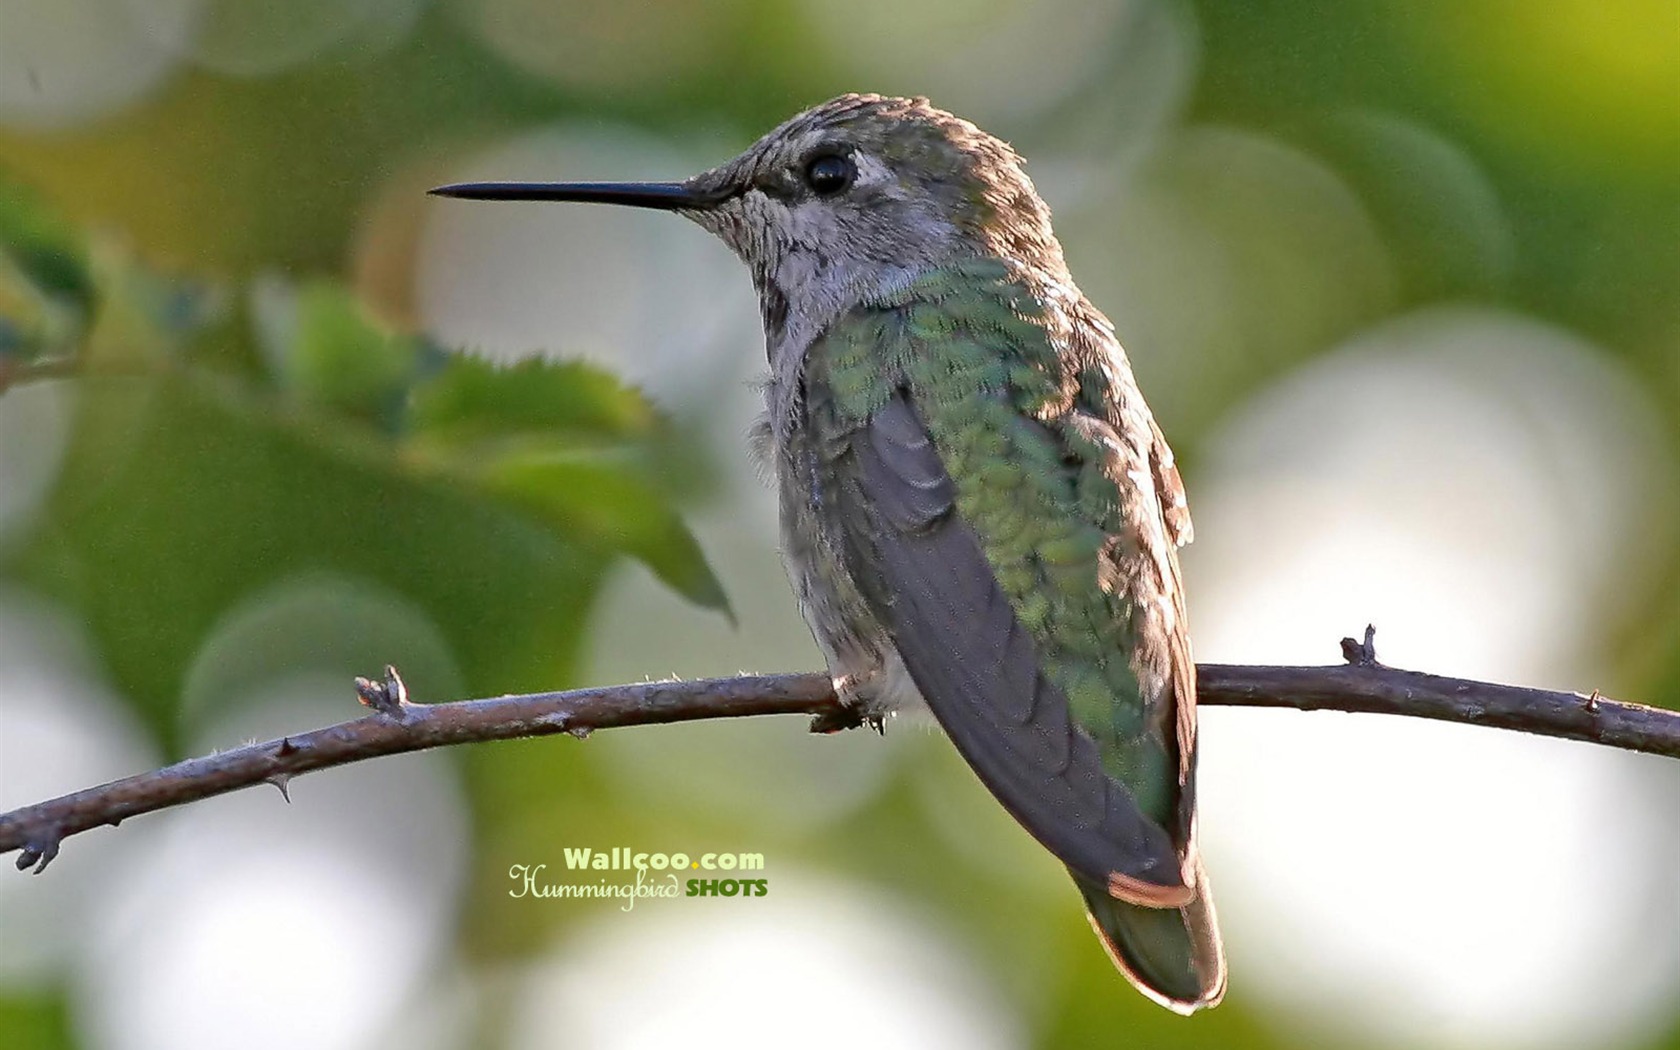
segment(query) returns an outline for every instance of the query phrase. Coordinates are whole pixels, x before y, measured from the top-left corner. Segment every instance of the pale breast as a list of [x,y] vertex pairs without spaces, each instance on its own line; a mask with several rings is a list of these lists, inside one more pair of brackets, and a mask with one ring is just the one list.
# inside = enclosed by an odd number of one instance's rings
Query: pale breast
[[867,605],[840,554],[837,539],[823,527],[822,504],[824,498],[815,461],[817,453],[796,421],[784,429],[769,424],[767,442],[775,470],[782,536],[781,555],[801,612],[825,658],[830,673],[847,699],[862,703],[872,715],[923,708],[921,697],[885,631]]

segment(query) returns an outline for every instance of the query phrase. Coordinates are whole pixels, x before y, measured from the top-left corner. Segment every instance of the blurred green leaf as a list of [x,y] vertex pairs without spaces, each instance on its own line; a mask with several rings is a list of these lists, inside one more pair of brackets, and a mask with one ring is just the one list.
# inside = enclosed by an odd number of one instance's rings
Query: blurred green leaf
[[50,353],[60,353],[74,341],[92,314],[96,286],[91,271],[88,251],[80,232],[63,220],[36,193],[0,174],[0,353],[30,359]]
[[406,449],[412,464],[456,479],[563,532],[600,547],[626,552],[644,562],[659,578],[696,604],[730,613],[725,593],[655,475],[650,448],[664,428],[657,412],[643,396],[604,371],[586,363],[530,359],[505,368],[469,355],[457,355],[413,391]]
[[579,361],[554,362],[536,357],[503,367],[485,359],[467,354],[452,355],[442,373],[415,391],[409,419],[418,429],[456,443],[532,432],[583,440],[651,434],[658,424],[658,415],[644,397],[603,370]]
[[395,333],[379,323],[344,286],[318,279],[296,290],[289,344],[282,349],[281,378],[289,394],[308,405],[339,411],[375,423],[388,431],[396,428],[420,358],[421,344],[417,337]]
[[[599,557],[622,552],[637,558],[680,594],[705,607],[729,611],[725,594],[658,477],[659,445],[667,436],[664,420],[646,398],[605,371],[581,362],[528,360],[506,368],[468,354],[447,354],[421,337],[397,332],[382,323],[343,285],[319,279],[295,288],[282,281],[256,287],[254,311],[275,365],[279,399],[259,381],[191,366],[174,353],[205,309],[191,286],[161,278],[113,252],[100,266],[110,294],[81,354],[92,361],[125,362],[128,374],[165,374],[182,369],[184,392],[364,471],[438,484],[516,512],[564,543],[575,544]],[[133,436],[111,422],[128,414],[115,406],[90,433],[116,434],[115,441],[94,442],[114,456],[133,446]],[[0,327],[0,340],[20,337]]]
[[697,604],[733,615],[724,592],[691,533],[654,485],[636,474],[633,465],[620,458],[585,454],[573,457],[539,453],[515,453],[487,462],[479,476],[486,491],[520,507],[559,528],[631,554],[646,564],[660,579]]
[[85,312],[90,308],[94,287],[89,265],[88,253],[82,233],[52,210],[40,196],[14,180],[0,174],[0,244],[24,272],[47,293],[74,303]]
[[9,990],[0,996],[0,1045],[48,1050],[76,1045],[68,1002],[63,994],[37,994]]
[[650,445],[662,435],[663,420],[645,397],[607,372],[584,362],[529,359],[505,367],[471,354],[448,354],[431,377],[418,378],[427,360],[423,340],[387,330],[345,287],[317,280],[295,291],[281,372],[286,391],[306,407],[344,413],[402,435],[398,451],[407,467],[452,481],[534,517],[546,527],[602,550],[626,552],[644,562],[659,578],[698,605],[728,611],[725,593],[654,475]]

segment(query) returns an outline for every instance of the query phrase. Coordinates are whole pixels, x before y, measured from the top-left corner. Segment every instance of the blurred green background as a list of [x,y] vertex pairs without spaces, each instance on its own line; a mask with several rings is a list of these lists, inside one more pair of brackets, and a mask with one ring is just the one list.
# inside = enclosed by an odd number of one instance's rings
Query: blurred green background
[[[1671,0],[1047,1],[1031,4],[465,0],[0,0],[0,378],[73,356],[82,378],[20,383],[0,396],[0,807],[23,804],[181,757],[356,715],[349,679],[395,662],[420,701],[651,677],[818,668],[775,556],[774,507],[744,448],[764,358],[749,280],[723,248],[673,218],[600,209],[438,202],[423,189],[456,178],[676,178],[724,160],[790,113],[844,90],[926,94],[1024,152],[1083,288],[1113,319],[1185,471],[1199,538],[1185,559],[1199,659],[1332,663],[1337,639],[1374,620],[1387,663],[1673,704],[1680,691],[1680,11]],[[1134,995],[1095,945],[1065,875],[1004,816],[935,734],[913,724],[819,740],[796,719],[642,729],[405,757],[302,778],[290,796],[252,791],[74,839],[47,875],[0,879],[0,1047],[636,1047],[656,1045],[959,1047],[1680,1047],[1680,772],[1672,763],[1464,728],[1353,716],[1205,711],[1203,828],[1234,970],[1225,1006],[1186,1022]],[[542,864],[561,882],[565,848],[763,852],[767,898],[638,902],[515,899],[509,867]]]

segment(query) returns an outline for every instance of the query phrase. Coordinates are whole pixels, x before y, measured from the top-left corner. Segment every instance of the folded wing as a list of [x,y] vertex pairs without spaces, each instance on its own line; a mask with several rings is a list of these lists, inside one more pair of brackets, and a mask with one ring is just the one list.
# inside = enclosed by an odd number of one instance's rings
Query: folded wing
[[1184,884],[1179,853],[1169,833],[1143,812],[1127,788],[1106,774],[1096,745],[1072,718],[1065,694],[1044,672],[1032,637],[1019,621],[977,537],[956,508],[955,487],[908,393],[900,389],[837,449],[828,464],[828,513],[844,540],[848,562],[871,569],[854,573],[861,590],[893,639],[900,656],[937,720],[975,772],[1018,821],[1071,869],[1135,903],[1172,907],[1188,901],[1194,892]]

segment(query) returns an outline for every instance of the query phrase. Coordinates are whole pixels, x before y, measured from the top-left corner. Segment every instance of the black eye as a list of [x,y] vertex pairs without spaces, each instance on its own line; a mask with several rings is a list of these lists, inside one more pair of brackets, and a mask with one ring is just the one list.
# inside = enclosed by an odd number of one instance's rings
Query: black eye
[[805,170],[805,182],[818,196],[828,196],[842,191],[851,185],[857,174],[855,165],[850,158],[839,154],[825,154],[812,158],[807,164]]

